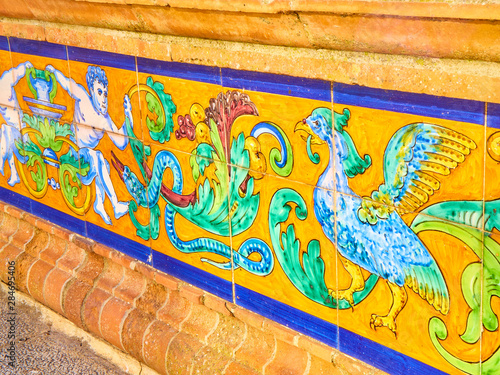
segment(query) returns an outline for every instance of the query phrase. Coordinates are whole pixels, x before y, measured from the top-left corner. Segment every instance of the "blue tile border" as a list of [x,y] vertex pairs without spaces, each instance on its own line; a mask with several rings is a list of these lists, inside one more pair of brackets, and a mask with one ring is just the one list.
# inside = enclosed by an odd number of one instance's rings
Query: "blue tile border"
[[233,300],[232,293],[232,283],[207,272],[159,252],[155,250],[152,250],[153,260],[153,267],[156,269],[178,278],[226,300],[231,301]]
[[86,236],[86,221],[78,219],[72,216],[62,212],[56,209],[41,203],[35,200],[31,201],[32,210],[32,214],[76,233],[83,236]]
[[487,112],[488,115],[487,124],[488,127],[500,129],[500,104],[496,104],[488,103]]
[[424,116],[466,122],[475,124],[484,125],[485,111],[485,106],[483,102],[413,93],[378,89],[359,86],[349,85],[334,82],[333,87],[334,104],[338,104],[349,105]]
[[65,45],[56,44],[42,41],[36,41],[17,38],[13,38],[9,38],[11,50],[11,52],[27,54],[45,57],[58,59],[63,60],[67,60],[67,53]]
[[339,326],[339,350],[348,355],[354,357],[372,365],[377,368],[393,375],[419,375],[423,374],[428,375],[447,375],[442,371],[410,357],[356,334]]
[[150,247],[136,242],[97,225],[87,222],[87,237],[102,244],[115,249],[125,254],[145,263],[150,264],[149,260],[150,258]]
[[0,200],[6,203],[14,206],[27,212],[31,213],[31,199],[6,188],[0,186]]
[[156,60],[138,57],[137,62],[138,72],[141,73],[152,74],[201,82],[217,85],[221,85],[220,71],[219,68],[207,66],[184,63]]
[[222,75],[222,83],[224,87],[269,93],[323,101],[331,103],[331,82],[327,81],[297,77],[258,72],[242,71],[225,68],[221,69]]
[[241,286],[235,283],[236,304],[255,312],[270,319],[290,328],[314,338],[334,348],[338,348],[338,327],[334,324],[310,315],[302,311]]
[[445,373],[437,369],[357,334],[342,328],[287,305],[246,288],[235,284],[236,304],[250,310],[335,348],[346,354],[361,360],[393,375],[444,375]]
[[4,36],[0,36],[0,50],[9,51],[10,51],[9,42],[8,43],[8,38]]
[[136,71],[136,62],[134,56],[113,53],[76,47],[68,46],[68,56],[70,61],[84,62],[92,65],[112,67],[127,70]]

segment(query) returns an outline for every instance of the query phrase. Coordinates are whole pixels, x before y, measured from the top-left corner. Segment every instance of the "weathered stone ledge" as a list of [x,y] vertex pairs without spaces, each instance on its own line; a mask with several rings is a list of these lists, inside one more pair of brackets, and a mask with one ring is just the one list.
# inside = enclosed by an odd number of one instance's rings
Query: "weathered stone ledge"
[[14,18],[156,34],[291,47],[388,54],[500,62],[500,3],[488,1],[478,3],[470,1],[432,2],[408,1],[344,2],[327,5],[326,1],[268,1],[232,2],[239,5],[229,5],[229,1],[214,1],[211,6],[206,0],[196,7],[196,1],[188,1],[183,6],[181,1],[124,0],[98,1],[53,0],[48,3],[42,0],[0,0],[0,16]]
[[221,0],[74,0],[80,2],[112,4],[144,5],[185,9],[195,9],[205,11],[218,11],[268,14],[300,12],[321,14],[326,13],[361,14],[389,15],[417,17],[475,19],[500,19],[500,4],[494,0],[437,0],[433,1],[417,0],[404,1],[394,0],[249,0],[243,1]]
[[440,59],[382,54],[294,48],[230,42],[112,30],[47,22],[0,18],[0,35],[45,41],[166,61],[172,61],[252,71],[289,75],[378,88],[489,102],[500,103],[500,63],[479,61],[467,61],[455,59]]

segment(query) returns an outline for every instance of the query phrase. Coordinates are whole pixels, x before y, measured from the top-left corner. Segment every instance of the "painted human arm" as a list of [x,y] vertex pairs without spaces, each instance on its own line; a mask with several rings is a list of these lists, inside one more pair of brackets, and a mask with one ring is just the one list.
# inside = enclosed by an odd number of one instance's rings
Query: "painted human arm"
[[20,64],[16,67],[12,69],[12,78],[13,82],[12,83],[12,87],[16,85],[19,81],[22,78],[26,75],[26,71],[31,68],[33,67],[32,63],[28,61],[25,62]]
[[53,73],[57,81],[61,86],[73,99],[77,100],[81,100],[85,98],[88,98],[88,94],[83,86],[77,83],[72,79],[67,77],[60,71],[55,68],[51,65],[47,65],[45,70],[51,73]]
[[109,133],[109,135],[114,144],[121,150],[124,150],[128,144],[128,140],[127,136],[133,136],[133,134],[128,134],[126,121],[128,120],[130,125],[130,129],[133,130],[133,119],[131,109],[131,105],[129,96],[125,93],[124,102],[124,106],[125,120],[121,127],[122,128],[118,128],[110,118],[109,119],[112,132],[120,134],[120,136]]
[[0,98],[2,99],[3,103],[8,104],[12,107],[18,107],[17,97],[14,88],[21,78],[25,76],[27,69],[31,68],[32,64],[30,62],[26,62],[20,64],[16,67],[3,72],[3,73],[0,77]]

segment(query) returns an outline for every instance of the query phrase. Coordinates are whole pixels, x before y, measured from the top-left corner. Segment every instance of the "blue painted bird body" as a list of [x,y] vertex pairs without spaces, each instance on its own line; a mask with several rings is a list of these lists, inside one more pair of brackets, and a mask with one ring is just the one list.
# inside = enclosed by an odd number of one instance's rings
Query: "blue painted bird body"
[[384,182],[368,197],[362,198],[350,188],[348,179],[364,172],[371,164],[371,158],[366,154],[363,158],[359,155],[353,140],[345,129],[351,113],[345,108],[342,115],[327,108],[317,108],[309,116],[296,126],[296,131],[306,131],[308,144],[327,144],[330,151],[329,164],[318,180],[314,193],[314,212],[326,236],[337,248],[346,271],[352,276],[351,287],[342,291],[329,290],[332,295],[346,300],[353,305],[353,293],[364,289],[364,280],[359,267],[387,281],[393,297],[393,303],[387,316],[372,315],[370,324],[374,327],[386,326],[396,334],[395,319],[407,302],[405,285],[412,289],[444,315],[449,311],[449,293],[441,271],[427,248],[402,219],[400,213],[417,211],[441,185],[436,175],[446,176],[461,163],[476,145],[471,139],[450,129],[428,123],[415,123],[404,126],[393,135],[384,153]]
[[[413,266],[437,267],[433,259],[426,248],[415,234],[394,210],[386,220],[379,220],[375,226],[359,220],[358,213],[361,203],[361,199],[349,186],[346,174],[341,166],[348,152],[347,146],[342,136],[335,131],[334,135],[326,140],[330,150],[330,162],[317,183],[323,188],[317,187],[314,192],[314,209],[316,217],[322,226],[324,233],[332,242],[337,244],[337,249],[341,255],[368,271],[392,282],[400,286],[404,285],[405,279]],[[337,191],[343,192],[334,198],[333,189],[329,190],[335,184]],[[337,232],[337,241],[335,241],[335,223]],[[335,141],[335,147],[331,141],[332,137]]]

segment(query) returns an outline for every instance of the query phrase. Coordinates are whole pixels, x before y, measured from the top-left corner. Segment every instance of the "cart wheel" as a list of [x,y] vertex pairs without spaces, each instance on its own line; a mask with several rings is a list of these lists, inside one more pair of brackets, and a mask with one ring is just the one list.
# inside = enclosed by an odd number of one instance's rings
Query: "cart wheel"
[[71,166],[64,163],[60,165],[59,172],[59,182],[61,187],[61,191],[65,202],[70,209],[72,211],[76,214],[82,216],[87,212],[90,207],[91,200],[92,198],[90,186],[84,185],[81,183],[80,178]]
[[[16,165],[20,176],[23,183],[28,190],[35,198],[40,199],[45,196],[48,188],[47,173],[46,165],[41,155],[32,154],[29,159],[29,160],[23,163],[16,158]],[[21,130],[21,135],[24,136],[25,134],[34,133],[41,137],[41,133],[35,129],[29,128],[25,128]]]

